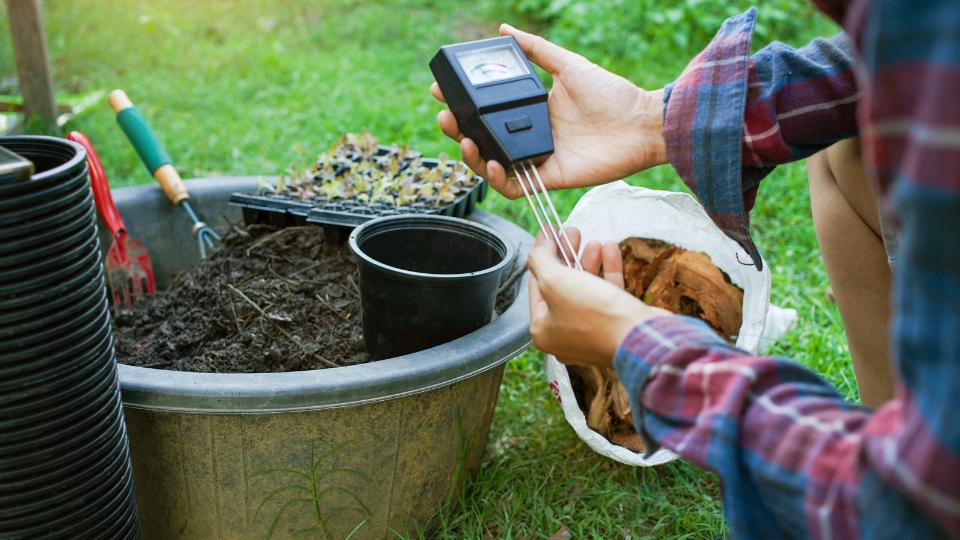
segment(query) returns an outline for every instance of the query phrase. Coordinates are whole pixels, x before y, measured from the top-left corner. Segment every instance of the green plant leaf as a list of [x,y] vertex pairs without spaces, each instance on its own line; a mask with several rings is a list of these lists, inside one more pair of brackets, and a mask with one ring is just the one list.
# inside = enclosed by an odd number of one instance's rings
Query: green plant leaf
[[337,472],[349,473],[361,476],[362,477],[369,481],[373,481],[370,477],[363,473],[359,471],[351,469],[341,468],[334,468],[332,469],[328,469],[323,472],[319,475],[314,478],[314,484],[318,482],[329,474]]
[[359,523],[350,533],[344,540],[349,540],[364,524],[368,521],[365,519]]
[[308,499],[291,499],[284,504],[280,509],[271,524],[269,528],[266,536],[266,540],[267,540],[271,537],[276,526],[284,511],[289,507],[294,504],[301,503],[311,504],[312,505],[315,501]]
[[289,490],[299,490],[306,491],[307,493],[312,495],[312,490],[303,486],[297,485],[288,485],[277,489],[273,491],[264,498],[260,505],[259,505],[255,514],[255,518],[259,513],[265,503],[269,501],[272,497],[282,492]]
[[313,455],[311,455],[311,461],[310,478],[314,477],[316,469],[320,462],[324,460],[327,457],[343,448],[355,440],[351,439],[337,445],[323,453],[319,458],[313,459]]
[[407,540],[408,536],[401,533],[392,528],[388,525],[383,523],[375,523],[375,525],[383,528],[393,534],[398,538],[402,540]]
[[322,490],[317,493],[316,498],[318,500],[324,495],[330,492],[335,491],[340,491],[347,494],[355,500],[361,507],[364,511],[365,516],[369,511],[364,504],[358,497],[348,490],[344,488],[337,486],[330,486]]

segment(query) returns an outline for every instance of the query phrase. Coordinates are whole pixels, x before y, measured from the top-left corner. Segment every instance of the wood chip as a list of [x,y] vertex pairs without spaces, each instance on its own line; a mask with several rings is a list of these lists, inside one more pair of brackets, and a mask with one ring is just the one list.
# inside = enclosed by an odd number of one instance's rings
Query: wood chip
[[[742,323],[743,290],[731,283],[728,276],[715,266],[707,255],[677,247],[658,240],[629,238],[620,243],[626,290],[650,305],[663,308],[672,312],[702,318],[727,340],[734,341]],[[645,447],[635,427],[628,393],[611,369],[601,369],[594,367],[567,366],[578,403],[586,418],[588,427],[607,438],[611,443],[638,453],[645,452]]]

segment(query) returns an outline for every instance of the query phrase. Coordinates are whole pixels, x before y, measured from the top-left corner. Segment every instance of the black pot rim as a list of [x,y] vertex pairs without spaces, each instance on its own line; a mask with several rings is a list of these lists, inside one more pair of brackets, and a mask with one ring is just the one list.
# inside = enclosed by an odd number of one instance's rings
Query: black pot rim
[[0,198],[0,210],[8,211],[14,208],[21,208],[28,211],[36,205],[51,201],[58,201],[87,183],[89,172],[85,164],[73,177],[69,177],[58,183],[37,190],[6,198]]
[[[67,428],[84,420],[95,416],[108,407],[110,400],[114,398],[112,386],[116,384],[116,375],[108,374],[105,378],[97,382],[93,388],[88,388],[82,398],[90,398],[79,400],[74,408],[67,407],[68,403],[64,403],[59,406],[69,408],[68,413],[61,415],[54,414],[61,411],[42,411],[38,414],[40,418],[30,417],[19,418],[3,423],[4,435],[9,441],[5,446],[11,447],[23,442],[28,442],[28,447],[35,447],[42,440],[56,440],[64,436]],[[16,424],[22,420],[24,424]]]
[[[78,420],[52,432],[43,430],[26,438],[20,437],[13,442],[5,444],[3,448],[4,455],[0,461],[12,455],[32,455],[41,450],[56,446],[63,442],[70,443],[79,438],[76,434],[85,431],[92,431],[103,417],[109,416],[111,408],[111,401],[119,401],[119,396],[111,392],[107,392],[97,398],[93,401],[83,405],[80,409],[71,414],[78,417]],[[36,427],[21,430],[21,434],[32,433],[38,429]],[[56,420],[49,424],[55,424]]]
[[48,146],[66,151],[73,150],[75,154],[64,163],[49,170],[34,174],[26,183],[28,184],[44,181],[62,174],[86,162],[86,150],[80,145],[67,139],[47,136],[9,136],[0,138],[0,146],[8,147],[17,146],[21,143],[31,143],[37,146]]
[[[116,489],[90,493],[98,497],[95,502],[88,503],[85,508],[88,512],[87,516],[77,515],[79,511],[63,518],[57,517],[58,528],[57,533],[75,537],[93,532],[100,533],[104,530],[100,528],[104,523],[111,524],[116,522],[120,514],[136,515],[134,511],[136,507],[129,502],[134,495],[132,473],[129,466],[117,468],[124,473],[122,478],[111,477],[112,482],[103,484]],[[101,538],[111,537],[105,534]],[[109,497],[109,501],[104,501]]]
[[35,290],[44,286],[61,282],[66,277],[75,273],[85,264],[89,264],[93,256],[99,263],[99,249],[92,235],[87,243],[66,248],[66,252],[60,255],[48,258],[41,261],[12,269],[8,268],[0,270],[0,295],[21,295]]
[[[369,267],[386,274],[402,278],[415,279],[427,279],[437,282],[452,282],[476,278],[498,272],[508,265],[512,263],[515,248],[503,235],[491,228],[476,222],[447,216],[408,214],[409,215],[387,216],[369,221],[354,229],[349,238],[349,245],[351,252]],[[503,256],[498,264],[476,272],[456,274],[434,274],[410,271],[384,264],[363,252],[359,245],[365,240],[379,233],[394,230],[404,226],[425,229],[435,229],[468,234],[487,242],[498,248],[502,247]]]
[[82,378],[66,390],[62,389],[40,393],[27,399],[23,399],[16,403],[4,405],[4,416],[16,415],[16,419],[0,421],[0,426],[4,429],[11,429],[19,426],[21,421],[26,421],[31,418],[35,421],[41,420],[57,413],[59,407],[66,406],[67,402],[83,402],[88,395],[94,393],[96,389],[105,384],[111,378],[110,371],[115,371],[112,358],[104,360],[101,356],[97,362],[93,362],[96,372]]
[[57,333],[65,331],[78,323],[72,323],[63,320],[70,318],[75,321],[92,315],[95,307],[105,292],[101,290],[100,294],[94,293],[80,298],[56,311],[41,316],[0,327],[0,350],[4,349],[11,342],[19,341],[25,344],[33,343],[38,339],[42,339],[41,335],[47,336],[52,332],[51,337],[56,337]]
[[[64,227],[64,234],[69,235],[53,242],[49,242],[38,247],[34,245],[27,250],[16,253],[7,253],[3,255],[5,260],[0,271],[0,283],[9,284],[17,281],[25,275],[33,277],[39,272],[62,265],[65,261],[73,261],[83,256],[83,251],[96,238],[97,229],[89,225],[93,223],[92,219],[87,223],[76,223],[69,227]],[[83,219],[93,218],[93,212],[89,212]]]
[[65,256],[77,247],[87,244],[97,233],[97,228],[93,226],[96,222],[92,220],[93,214],[89,212],[84,216],[68,227],[64,227],[64,236],[54,241],[39,246],[35,245],[29,246],[25,250],[4,254],[0,272],[0,279],[4,279],[2,273],[13,274],[19,273],[24,265],[32,265]]
[[[70,307],[75,312],[68,318],[51,318],[45,328],[38,331],[28,331],[18,332],[0,339],[0,355],[17,353],[33,347],[36,343],[44,343],[43,347],[54,341],[63,341],[68,337],[80,337],[73,335],[81,328],[89,328],[91,323],[103,317],[103,311],[108,309],[105,305],[107,299],[105,290],[102,289],[89,297],[82,299]],[[36,324],[30,322],[20,323],[26,326]]]
[[82,327],[55,341],[8,354],[0,354],[0,365],[4,366],[0,371],[0,377],[14,377],[19,374],[45,368],[61,362],[66,358],[86,349],[93,342],[99,342],[101,333],[110,331],[110,320],[108,308],[104,305],[102,315],[86,323]]
[[[123,469],[118,462],[123,461],[124,456],[122,450],[114,447],[98,453],[101,458],[106,457],[108,463],[100,463],[100,468],[81,475],[75,475],[70,485],[60,480],[54,484],[60,484],[61,488],[43,500],[37,500],[36,494],[51,490],[47,487],[34,485],[32,490],[8,495],[6,504],[0,503],[0,508],[7,510],[10,515],[15,516],[27,513],[35,515],[41,511],[54,506],[61,500],[77,497],[78,493],[74,489],[78,480],[87,484],[101,480],[108,474],[116,474],[115,469]],[[86,485],[86,492],[93,491],[97,487]],[[99,489],[109,488],[111,486],[100,484]],[[4,511],[0,509],[0,519],[2,519]],[[108,464],[115,465],[112,467],[102,467]],[[62,488],[65,484],[70,487]],[[85,492],[81,491],[80,496]]]
[[93,510],[88,517],[79,518],[74,522],[57,531],[58,534],[65,534],[77,536],[94,532],[101,538],[140,538],[140,535],[122,535],[113,533],[123,514],[127,514],[127,522],[133,517],[139,524],[139,517],[136,511],[132,474],[128,465],[125,477],[116,481],[119,486],[116,496],[109,503],[100,506],[88,505]]
[[[64,282],[57,285],[32,291],[28,295],[4,299],[0,299],[0,317],[7,315],[9,309],[15,314],[19,314],[24,306],[34,305],[44,301],[48,301],[53,297],[58,297],[75,289],[88,287],[95,282],[99,287],[103,282],[102,271],[98,260],[98,264],[92,264],[88,269]],[[19,320],[17,317],[11,320]],[[99,246],[99,240],[96,245]]]
[[[133,489],[131,492],[124,503],[121,503],[127,516],[125,520],[120,520],[112,519],[114,516],[109,516],[115,527],[105,529],[102,533],[104,537],[117,538],[141,538],[142,533]],[[103,521],[110,523],[108,518]]]
[[57,529],[57,533],[70,537],[70,533],[78,531],[90,532],[89,527],[92,521],[102,520],[104,513],[110,515],[121,509],[121,505],[111,504],[126,494],[132,487],[129,482],[121,482],[121,477],[127,476],[127,467],[117,467],[112,470],[107,469],[97,478],[87,480],[85,490],[72,494],[74,498],[81,500],[67,511],[57,508],[44,511],[31,511],[32,507],[43,503],[34,503],[26,513],[4,520],[0,517],[0,525],[7,527],[20,527],[20,530],[14,530],[15,537],[30,537]]
[[[58,489],[59,482],[87,477],[94,471],[99,469],[105,461],[110,460],[110,454],[115,451],[115,447],[121,446],[126,442],[122,430],[117,430],[117,435],[113,440],[101,445],[100,448],[111,448],[101,456],[94,452],[84,452],[76,460],[71,462],[70,471],[75,471],[75,476],[67,477],[69,473],[62,470],[58,467],[39,475],[29,475],[18,481],[0,483],[0,505],[9,504],[8,499],[12,500],[16,497],[21,497],[27,494],[35,494],[40,495],[51,489]],[[95,459],[95,463],[89,463]],[[55,478],[58,481],[52,482]]]

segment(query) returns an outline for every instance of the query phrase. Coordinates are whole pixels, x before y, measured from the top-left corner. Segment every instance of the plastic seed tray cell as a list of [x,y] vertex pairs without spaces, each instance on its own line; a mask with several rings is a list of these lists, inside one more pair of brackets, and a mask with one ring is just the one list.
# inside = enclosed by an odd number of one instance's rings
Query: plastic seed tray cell
[[[266,224],[278,227],[301,226],[311,223],[324,226],[328,233],[338,237],[365,222],[378,217],[406,214],[435,214],[456,217],[464,217],[472,212],[476,204],[484,200],[487,192],[487,183],[479,177],[472,177],[474,183],[468,187],[458,186],[455,193],[448,194],[445,201],[440,193],[431,193],[429,200],[397,203],[396,197],[387,197],[391,200],[370,200],[362,198],[329,197],[322,195],[303,198],[294,192],[282,191],[271,193],[233,193],[229,204],[241,207],[246,224]],[[419,154],[411,152],[401,163],[401,172],[412,166],[421,168],[409,174],[419,174],[416,179],[420,180],[441,164],[440,160],[419,158]],[[382,147],[371,160],[389,160],[397,151],[389,147]],[[347,231],[334,231],[331,227],[345,227]]]

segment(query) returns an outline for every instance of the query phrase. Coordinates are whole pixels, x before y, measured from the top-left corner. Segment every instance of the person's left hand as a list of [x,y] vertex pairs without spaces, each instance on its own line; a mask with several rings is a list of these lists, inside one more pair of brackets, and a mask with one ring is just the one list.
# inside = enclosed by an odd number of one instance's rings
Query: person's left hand
[[[637,323],[671,313],[665,310],[649,306],[624,290],[621,253],[618,245],[611,241],[602,245],[596,241],[588,242],[580,259],[585,271],[568,268],[558,257],[558,248],[554,242],[545,238],[541,231],[527,261],[532,275],[529,281],[531,320],[530,330],[534,346],[543,352],[553,354],[564,364],[605,366],[610,367],[617,348]],[[577,229],[571,227],[566,229],[575,249],[579,249],[581,235]],[[604,277],[597,276],[602,265]]]

